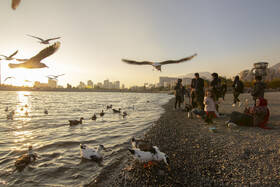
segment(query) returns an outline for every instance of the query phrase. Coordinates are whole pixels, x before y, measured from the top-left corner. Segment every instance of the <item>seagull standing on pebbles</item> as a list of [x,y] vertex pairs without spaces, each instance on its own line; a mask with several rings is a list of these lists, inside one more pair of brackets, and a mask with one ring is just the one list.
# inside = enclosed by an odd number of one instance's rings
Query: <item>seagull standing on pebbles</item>
[[57,42],[52,45],[42,50],[36,55],[29,59],[16,59],[19,61],[25,61],[25,62],[18,64],[9,63],[9,67],[12,68],[25,68],[29,69],[40,68],[48,68],[48,66],[47,66],[43,63],[40,61],[47,57],[53,54],[58,50],[60,46],[60,42]]
[[198,54],[193,54],[195,55],[178,60],[169,60],[161,62],[155,62],[145,61],[139,62],[132,60],[122,59],[122,61],[128,63],[128,64],[139,65],[151,65],[159,71],[161,72],[161,67],[162,65],[171,64],[178,63],[176,64],[190,60],[196,56]]
[[49,41],[52,40],[60,39],[61,37],[52,38],[48,39],[45,40],[39,37],[34,36],[30,35],[28,35],[28,36],[41,40],[37,42],[40,42],[38,43],[45,44],[50,44]]

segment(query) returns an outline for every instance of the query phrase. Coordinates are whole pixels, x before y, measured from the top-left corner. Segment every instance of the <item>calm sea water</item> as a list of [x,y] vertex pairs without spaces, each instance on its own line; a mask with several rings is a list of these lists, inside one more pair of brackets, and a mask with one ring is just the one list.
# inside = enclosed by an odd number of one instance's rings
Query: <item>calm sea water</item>
[[[90,183],[95,177],[102,175],[106,175],[106,171],[114,168],[121,158],[120,154],[128,154],[127,150],[127,143],[132,136],[139,136],[159,118],[164,111],[160,106],[169,101],[172,96],[166,94],[138,93],[87,92],[6,92],[0,92],[0,186],[4,185],[11,186],[42,186],[46,185],[57,186],[79,186]],[[104,158],[102,162],[98,163],[80,158],[79,143],[83,143],[90,147],[94,148],[102,143],[108,150],[103,152]],[[26,153],[29,145],[33,146],[34,151],[38,156],[36,162],[29,165],[21,172],[15,170],[14,163],[19,156]],[[111,104],[117,109],[121,108],[129,114],[124,118],[118,114],[113,113],[111,109],[106,110],[106,106]],[[85,118],[82,125],[73,126],[69,126],[68,119],[78,119],[81,117]],[[13,120],[6,120],[7,112],[4,111],[7,106],[10,112],[13,108],[16,112]],[[94,112],[98,117],[96,121],[90,119]],[[98,116],[103,108],[105,115],[102,117]],[[44,109],[48,110],[48,115],[44,114]],[[28,115],[24,114],[27,110]],[[102,179],[107,181],[106,177]]]

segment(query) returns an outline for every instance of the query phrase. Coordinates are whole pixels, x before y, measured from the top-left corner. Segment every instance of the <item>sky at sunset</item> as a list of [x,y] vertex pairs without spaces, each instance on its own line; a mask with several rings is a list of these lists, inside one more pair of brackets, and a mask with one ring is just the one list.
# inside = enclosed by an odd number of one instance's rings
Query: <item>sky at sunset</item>
[[[27,34],[36,36],[46,39],[60,36],[61,45],[59,51],[42,61],[50,68],[38,69],[10,69],[7,64],[18,62],[1,60],[1,82],[8,76],[13,76],[17,79],[11,79],[5,84],[22,85],[29,85],[24,80],[47,82],[47,75],[66,74],[59,78],[58,84],[65,86],[69,83],[75,86],[81,81],[91,80],[95,83],[108,79],[112,81],[118,80],[127,86],[137,85],[141,86],[145,83],[157,83],[160,76],[178,77],[189,73],[203,71],[216,72],[220,75],[230,77],[245,69],[251,69],[253,63],[262,61],[269,62],[269,67],[280,62],[280,21],[279,0],[193,0],[58,0],[22,0],[17,10],[11,10],[11,0],[0,0],[0,18],[1,22],[0,37],[0,54],[8,56],[17,50],[19,51],[15,58],[29,58],[35,55],[41,50],[49,45],[39,44],[35,38],[30,38]],[[177,60],[194,54],[198,54],[193,60],[182,63],[162,66],[162,72],[153,71],[151,66],[130,65],[122,62],[122,58],[144,61],[145,60],[158,62],[170,59]]]

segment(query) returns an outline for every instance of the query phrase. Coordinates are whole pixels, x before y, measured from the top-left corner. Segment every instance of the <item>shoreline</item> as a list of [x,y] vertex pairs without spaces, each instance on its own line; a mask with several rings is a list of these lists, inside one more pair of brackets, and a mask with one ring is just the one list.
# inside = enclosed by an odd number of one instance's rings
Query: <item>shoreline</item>
[[[158,146],[160,150],[168,155],[170,159],[171,172],[167,170],[166,166],[162,163],[156,166],[149,168],[143,168],[143,164],[133,160],[128,153],[123,160],[124,165],[119,165],[109,181],[93,182],[88,186],[145,186],[149,185],[176,186],[217,186],[264,185],[280,185],[280,127],[279,121],[280,117],[277,113],[280,107],[280,94],[274,93],[265,93],[270,104],[271,116],[269,126],[273,127],[273,130],[266,130],[255,127],[240,127],[233,129],[228,128],[224,123],[229,117],[213,119],[215,122],[213,126],[217,127],[217,132],[210,132],[210,125],[205,125],[203,119],[187,119],[186,112],[172,110],[174,102],[174,98],[164,105],[165,113],[161,115],[154,125],[147,129],[146,133],[143,135],[144,139],[149,141],[154,145]],[[226,100],[221,105],[221,112],[228,114],[234,110],[242,110],[231,106],[232,96],[227,93]],[[242,101],[249,97],[249,94],[243,94],[239,97]]]

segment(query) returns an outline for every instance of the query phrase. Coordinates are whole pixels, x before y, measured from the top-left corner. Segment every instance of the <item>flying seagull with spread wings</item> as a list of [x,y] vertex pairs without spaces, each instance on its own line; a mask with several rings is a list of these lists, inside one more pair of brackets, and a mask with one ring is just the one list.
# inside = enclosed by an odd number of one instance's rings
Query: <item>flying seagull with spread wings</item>
[[21,0],[12,0],[12,5],[11,6],[13,10],[17,10],[16,9],[19,5]]
[[4,81],[4,82],[8,80],[9,79],[14,78],[15,80],[15,77],[7,77]]
[[13,60],[14,59],[13,56],[14,56],[18,53],[18,49],[17,51],[12,54],[13,55],[8,56],[2,55],[0,53],[0,57],[1,56],[5,57],[5,60]]
[[47,78],[54,80],[57,80],[58,77],[65,75],[66,74],[62,74],[58,75],[49,75],[45,77],[49,77]]
[[25,68],[29,69],[42,68],[49,67],[40,61],[47,57],[53,54],[58,50],[60,46],[60,42],[57,42],[52,45],[42,50],[36,55],[29,59],[16,59],[19,61],[26,61],[24,62],[19,64],[9,63],[9,67],[12,68]]
[[37,42],[40,42],[38,43],[45,44],[49,44],[49,41],[52,40],[60,39],[61,37],[52,38],[48,39],[45,40],[39,37],[34,36],[30,35],[28,35],[28,36],[41,40]]
[[131,60],[123,59],[121,60],[124,62],[129,63],[127,64],[140,65],[151,65],[159,71],[161,71],[161,67],[162,65],[171,64],[178,63],[176,64],[190,60],[196,56],[198,54],[193,54],[195,55],[178,60],[169,60],[161,62],[156,62],[144,61],[140,62]]

